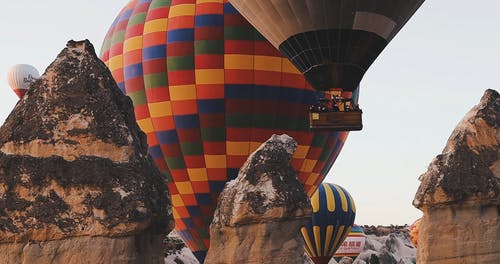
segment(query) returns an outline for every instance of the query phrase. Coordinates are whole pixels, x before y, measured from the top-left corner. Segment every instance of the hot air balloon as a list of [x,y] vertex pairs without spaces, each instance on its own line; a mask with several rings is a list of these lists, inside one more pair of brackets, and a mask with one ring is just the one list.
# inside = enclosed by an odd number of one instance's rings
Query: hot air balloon
[[420,226],[422,219],[423,218],[420,218],[418,219],[410,225],[409,232],[410,238],[415,247],[418,247],[418,239]]
[[319,264],[327,264],[346,237],[350,234],[351,228],[354,222],[356,211],[354,201],[348,192],[343,188],[335,184],[329,183],[322,183],[311,198],[311,202],[313,209],[313,213],[311,221],[305,226],[301,228],[301,232],[305,245],[305,251],[310,256],[314,263]]
[[[137,122],[148,137],[149,152],[164,175],[171,194],[176,231],[198,258],[202,261],[209,246],[209,228],[218,197],[226,182],[236,177],[239,169],[250,154],[273,134],[286,133],[298,141],[298,147],[291,161],[292,165],[298,172],[307,193],[311,195],[331,168],[347,137],[347,132],[323,130],[314,132],[309,129],[308,109],[315,101],[315,90],[310,87],[296,67],[255,30],[226,0],[180,0],[144,1],[129,1],[118,15],[105,38],[100,56],[109,68],[120,88],[133,99]],[[353,97],[357,100],[358,92],[354,91]]]
[[[292,61],[315,89],[322,90],[329,90],[333,88],[340,88],[347,91],[352,91],[357,87],[368,68],[425,0],[313,0],[275,0],[271,1],[229,0],[234,6],[259,32]],[[361,130],[361,111],[331,112],[324,112],[312,111],[310,115],[311,119],[310,123],[312,128],[338,128],[352,130]]]
[[27,91],[29,87],[30,83],[31,83],[36,79],[40,77],[38,70],[34,67],[30,65],[26,64],[16,64],[9,69],[7,76],[8,83],[19,98],[22,98]]
[[350,232],[339,248],[334,255],[335,260],[340,261],[344,257],[349,257],[355,260],[359,254],[363,251],[365,244],[366,240],[366,236],[364,233],[363,228],[357,225],[353,225]]

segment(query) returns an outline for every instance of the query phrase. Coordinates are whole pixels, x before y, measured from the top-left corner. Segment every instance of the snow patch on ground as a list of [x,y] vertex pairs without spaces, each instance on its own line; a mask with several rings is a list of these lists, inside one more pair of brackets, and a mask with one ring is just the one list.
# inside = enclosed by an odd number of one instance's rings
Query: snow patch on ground
[[[367,240],[363,252],[351,264],[368,264],[373,255],[378,259],[380,264],[416,264],[416,250],[411,241],[408,232],[400,232],[393,233],[383,236],[377,236],[373,234],[367,236]],[[197,264],[199,263],[188,248],[185,247],[175,253],[176,254],[168,255],[165,259],[165,264]],[[305,264],[311,264],[310,259],[306,258],[304,261]],[[333,257],[329,264],[337,264]]]
[[[416,264],[416,249],[413,245],[409,237],[408,233],[400,233],[392,233],[385,236],[367,235],[367,240],[364,249],[352,264],[368,264],[374,254],[381,264]],[[328,264],[338,264],[333,258]]]
[[185,247],[177,253],[172,255],[168,255],[164,260],[165,262],[163,263],[168,264],[199,264],[198,260],[196,258],[188,248]]

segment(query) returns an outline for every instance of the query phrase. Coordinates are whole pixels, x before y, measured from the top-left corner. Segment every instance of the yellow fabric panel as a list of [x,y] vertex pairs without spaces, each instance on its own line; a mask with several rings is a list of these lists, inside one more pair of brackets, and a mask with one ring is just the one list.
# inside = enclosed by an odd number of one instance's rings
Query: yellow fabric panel
[[254,65],[253,55],[247,55],[229,54],[225,54],[224,57],[224,68],[227,69],[242,69],[249,70],[253,69]]
[[153,125],[151,119],[152,118],[145,118],[147,119],[137,120],[137,123],[141,129],[145,133],[150,133],[154,131]]
[[309,146],[299,145],[298,145],[296,150],[293,156],[295,158],[304,159],[306,156],[310,147]]
[[317,160],[305,159],[300,170],[300,171],[307,172],[312,172],[313,169],[317,162]]
[[327,205],[327,207],[328,211],[333,212],[335,211],[335,200],[333,191],[330,186],[329,184],[323,184],[323,186],[325,190]]
[[285,58],[283,58],[282,61],[282,71],[286,73],[301,74],[297,68],[291,63],[289,59]]
[[194,193],[192,187],[191,183],[188,181],[184,182],[175,182],[175,184],[180,194],[192,194]]
[[191,181],[208,181],[207,172],[205,168],[199,168],[189,169],[189,168],[187,169],[188,175]]
[[170,18],[181,16],[193,16],[195,13],[195,4],[181,4],[177,5],[170,6],[169,17]]
[[149,113],[151,116],[152,117],[171,116],[172,114],[172,106],[170,102],[171,101],[168,101],[164,102],[152,103],[148,104],[149,109]]
[[205,3],[223,3],[223,0],[197,0],[196,3],[196,4]]
[[311,200],[311,204],[313,209],[313,212],[316,213],[318,212],[320,208],[319,193],[317,190],[313,195],[310,200]]
[[165,116],[172,116],[172,111],[171,102],[169,101],[165,101],[163,102],[149,103],[148,105],[150,113],[150,116],[153,118]]
[[196,88],[194,84],[192,85],[185,85],[171,86],[169,87],[170,95],[172,101],[185,100],[192,100],[196,99]]
[[141,49],[143,45],[142,43],[143,37],[141,36],[134,36],[136,37],[132,37],[125,40],[123,46],[124,53],[135,50]]
[[206,167],[209,168],[226,168],[226,155],[205,155],[205,159]]
[[196,83],[199,84],[224,84],[224,69],[196,69],[195,72]]
[[324,251],[325,255],[329,251],[331,239],[333,235],[333,231],[334,229],[333,225],[328,225],[326,228],[326,233],[325,240]]
[[313,185],[316,181],[319,176],[319,174],[317,173],[311,173],[307,180],[306,179],[306,183],[304,184],[309,185]]
[[172,205],[175,207],[184,206],[184,203],[180,195],[178,194],[174,194],[176,195],[171,195]]
[[349,226],[347,227],[346,236],[350,234],[351,232],[352,226]]
[[122,55],[118,55],[108,59],[110,60],[108,62],[109,66],[108,67],[110,71],[112,71],[123,68],[123,57]]
[[[344,227],[343,225],[338,228],[337,233],[335,239],[333,243],[333,245],[338,245],[339,242],[342,237],[342,234],[344,230],[345,226]],[[335,247],[331,247],[330,252],[327,252],[331,255],[333,255],[334,252],[331,252],[335,250]]]
[[250,148],[249,153],[252,153],[258,149],[262,144],[262,142],[251,142],[250,144]]
[[181,218],[176,209],[174,209],[176,208],[172,206],[173,214],[174,219],[180,219]]
[[255,56],[254,59],[254,69],[256,70],[271,71],[281,72],[281,64],[282,66],[281,58],[272,56]]
[[321,231],[319,226],[313,226],[313,232],[315,240],[316,246],[316,252],[318,256],[322,256],[321,247]]
[[310,256],[315,257],[317,256],[315,252],[310,238],[306,228],[304,227],[302,227],[301,230],[301,232],[306,244],[306,247],[304,247],[309,254]]
[[243,142],[234,142],[228,141],[226,144],[226,153],[229,155],[240,155],[240,156],[244,155],[248,155],[250,143],[245,141]]
[[343,207],[341,207],[344,212],[348,212],[347,199],[344,192],[339,187],[334,185],[334,186],[339,194],[340,195],[341,205]]
[[168,19],[166,18],[160,18],[162,19],[157,19],[149,21],[144,24],[144,28],[143,33],[145,35],[149,33],[165,31],[168,25]]
[[[344,235],[341,235],[340,240],[340,242],[343,242],[349,234],[351,230],[351,227],[349,226],[347,226]],[[332,252],[333,255],[336,252]],[[340,247],[340,244],[337,246]],[[336,250],[339,248],[335,249]]]

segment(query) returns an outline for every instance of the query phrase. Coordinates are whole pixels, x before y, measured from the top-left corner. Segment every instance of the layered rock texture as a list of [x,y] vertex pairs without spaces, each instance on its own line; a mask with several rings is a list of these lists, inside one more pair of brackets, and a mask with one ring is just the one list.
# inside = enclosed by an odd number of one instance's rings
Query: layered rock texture
[[99,60],[90,41],[70,42],[16,106],[0,130],[0,263],[163,263],[162,239],[173,227],[170,203],[164,180],[147,153],[146,137],[136,124],[131,100],[122,94],[105,65]]
[[241,169],[237,178],[227,183],[219,198],[219,202],[210,229],[210,247],[205,263],[209,264],[218,263],[300,263],[303,259],[304,252],[302,239],[299,234],[300,227],[306,224],[310,219],[312,211],[309,199],[297,178],[297,172],[288,164],[298,144],[292,138],[286,135],[273,135],[270,139],[261,145],[248,159]]
[[500,97],[498,92],[493,90],[487,90],[478,105],[471,109],[452,133],[442,154],[438,155],[431,163],[427,172],[420,177],[421,183],[414,200],[414,205],[424,213],[419,232],[417,257],[418,263],[437,263],[441,264],[462,263],[499,263],[500,255],[500,172],[499,150]]

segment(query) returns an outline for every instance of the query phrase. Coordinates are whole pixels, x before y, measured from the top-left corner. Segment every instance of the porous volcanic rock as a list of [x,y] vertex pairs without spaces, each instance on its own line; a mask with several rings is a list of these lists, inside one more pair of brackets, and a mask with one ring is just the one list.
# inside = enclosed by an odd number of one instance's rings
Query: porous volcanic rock
[[286,135],[274,135],[253,153],[249,157],[240,170],[237,178],[227,183],[219,198],[218,204],[210,230],[210,246],[205,264],[222,263],[228,264],[235,263],[300,263],[303,259],[303,243],[299,233],[300,227],[306,224],[310,219],[312,212],[310,201],[297,177],[297,173],[291,166],[289,162],[297,146],[294,139]]
[[424,212],[419,232],[417,256],[418,263],[437,263],[441,264],[464,263],[498,263],[500,256],[500,172],[499,150],[500,97],[498,92],[493,90],[487,90],[478,105],[472,108],[461,121],[452,133],[442,154],[438,155],[431,163],[427,172],[420,177],[421,183],[412,204]]
[[131,100],[122,94],[104,63],[98,59],[91,43],[86,41],[68,41],[66,47],[18,103],[0,130],[0,253],[0,263],[163,263],[162,239],[173,227],[170,202],[164,179],[153,163],[147,152],[146,136],[136,124]]

